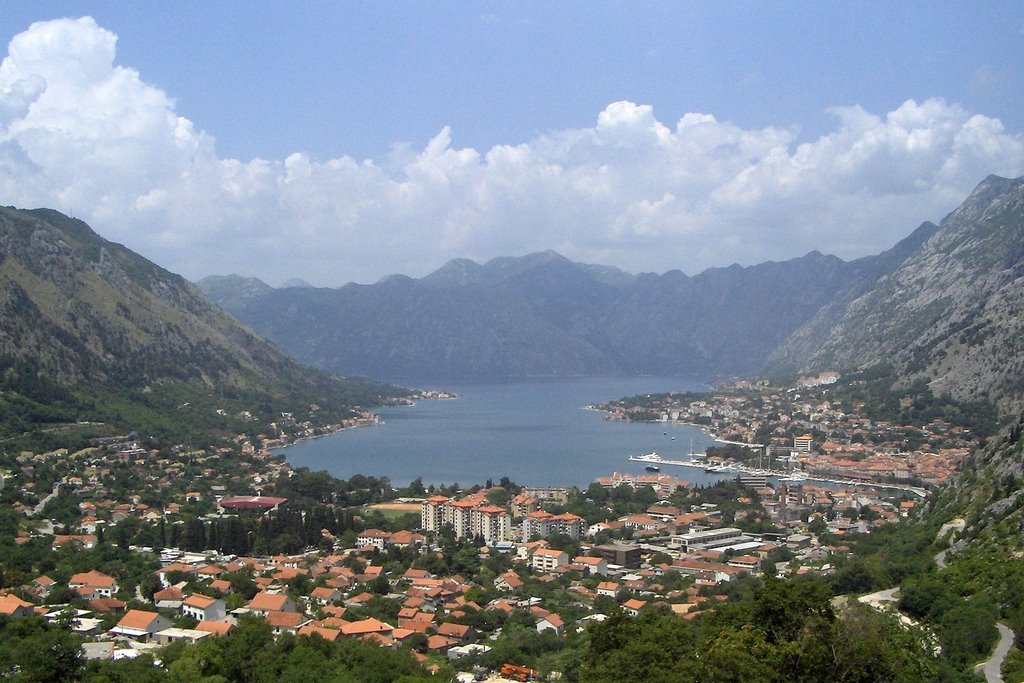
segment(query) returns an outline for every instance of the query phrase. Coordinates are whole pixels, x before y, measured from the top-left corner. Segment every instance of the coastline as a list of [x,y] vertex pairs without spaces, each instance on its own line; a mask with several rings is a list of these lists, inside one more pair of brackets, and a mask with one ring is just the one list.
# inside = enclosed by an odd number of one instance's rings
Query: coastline
[[[523,485],[587,486],[596,479],[621,469],[627,454],[666,448],[668,439],[649,425],[625,425],[606,422],[593,414],[595,409],[581,410],[608,397],[640,391],[641,381],[615,378],[568,382],[510,383],[449,387],[464,400],[417,402],[416,411],[393,410],[391,403],[379,413],[390,429],[356,432],[330,440],[319,440],[312,435],[294,449],[274,449],[292,466],[326,471],[344,480],[356,474],[381,474],[402,485],[420,476],[426,483],[481,482],[506,475]],[[695,448],[709,445],[703,431],[680,426],[672,446],[686,450],[692,435]],[[660,380],[663,386],[675,386],[676,379]]]
[[[352,429],[385,425],[386,421],[382,419],[378,413],[366,411],[362,417],[356,418],[352,424],[344,424],[338,423],[317,428],[318,433],[306,434],[292,438],[284,437],[285,442],[279,445],[268,447],[264,445],[263,449],[275,453],[295,445],[335,435]],[[424,390],[412,395],[399,398],[393,403],[383,405],[378,407],[393,408],[415,407],[420,400],[456,400],[462,397],[458,393],[438,390]]]

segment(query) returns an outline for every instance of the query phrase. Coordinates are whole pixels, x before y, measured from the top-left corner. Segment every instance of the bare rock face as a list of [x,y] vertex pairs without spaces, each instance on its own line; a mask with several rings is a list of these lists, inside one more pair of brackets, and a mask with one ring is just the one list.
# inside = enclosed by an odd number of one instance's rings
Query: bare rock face
[[831,367],[854,368],[890,363],[903,382],[926,381],[935,393],[948,395],[958,400],[994,398],[1005,412],[1024,405],[1024,188],[1024,178],[1013,180],[990,176],[898,267],[878,280],[873,288],[848,302],[828,326],[814,320],[799,331],[773,355],[776,363],[808,369]]

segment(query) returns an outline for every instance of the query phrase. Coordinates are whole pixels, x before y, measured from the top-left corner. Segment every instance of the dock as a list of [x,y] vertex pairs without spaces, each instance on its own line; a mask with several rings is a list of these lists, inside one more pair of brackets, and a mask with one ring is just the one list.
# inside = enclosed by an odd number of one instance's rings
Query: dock
[[848,486],[892,489],[905,491],[922,498],[928,497],[928,490],[921,488],[903,484],[864,481],[821,477],[800,471],[773,470],[750,467],[738,464],[710,465],[706,463],[692,460],[667,460],[654,452],[649,454],[628,456],[629,461],[658,465],[667,465],[698,468],[710,473],[729,474],[747,474],[774,478],[792,482],[812,482],[827,483]]

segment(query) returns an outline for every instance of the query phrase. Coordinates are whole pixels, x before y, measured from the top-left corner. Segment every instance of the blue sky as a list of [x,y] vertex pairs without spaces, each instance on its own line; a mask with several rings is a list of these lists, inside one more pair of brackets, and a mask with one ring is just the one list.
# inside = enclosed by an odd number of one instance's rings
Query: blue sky
[[[191,278],[231,270],[279,282],[296,275],[329,287],[402,271],[420,277],[453,257],[487,258],[553,248],[576,260],[605,263],[633,271],[678,268],[692,274],[707,267],[796,257],[814,248],[849,258],[886,249],[924,220],[938,220],[989,172],[1019,176],[1024,167],[1024,7],[1018,2],[942,3],[506,3],[53,3],[8,3],[0,15],[0,43],[26,35],[21,59],[10,52],[0,74],[0,204],[53,206],[82,217],[104,234]],[[92,23],[44,24],[29,32],[32,22],[87,16]],[[46,70],[69,61],[93,64],[89,69]]]

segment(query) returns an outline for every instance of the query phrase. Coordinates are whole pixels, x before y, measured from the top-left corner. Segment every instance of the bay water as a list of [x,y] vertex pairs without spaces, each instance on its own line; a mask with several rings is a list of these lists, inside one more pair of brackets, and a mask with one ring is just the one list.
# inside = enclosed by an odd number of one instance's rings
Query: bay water
[[[586,406],[637,394],[706,390],[705,386],[692,380],[644,377],[567,379],[486,383],[419,383],[412,386],[458,392],[455,400],[421,400],[416,405],[378,409],[384,424],[353,429],[295,444],[283,450],[289,464],[347,479],[357,474],[388,478],[394,486],[404,486],[418,477],[426,484],[480,484],[506,476],[522,486],[574,486],[585,488],[598,477],[618,472],[644,473],[644,464],[627,461],[628,456],[656,451],[666,459],[685,459],[691,448],[700,452],[713,443],[698,427],[665,423],[634,423],[605,420],[603,414]],[[694,468],[663,465],[661,471],[697,485],[709,484],[726,477]]]

